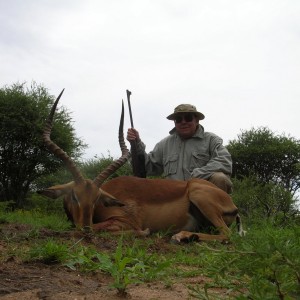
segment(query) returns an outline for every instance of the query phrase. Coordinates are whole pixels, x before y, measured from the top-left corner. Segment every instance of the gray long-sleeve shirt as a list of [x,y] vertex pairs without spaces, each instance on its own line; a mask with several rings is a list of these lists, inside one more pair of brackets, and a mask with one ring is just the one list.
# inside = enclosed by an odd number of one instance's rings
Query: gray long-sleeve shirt
[[231,156],[224,146],[221,138],[214,134],[209,132],[205,132],[203,127],[200,125],[192,138],[186,139],[181,139],[174,129],[170,131],[170,135],[165,138],[156,144],[153,150],[148,155],[145,151],[145,145],[141,140],[137,144],[139,153],[144,153],[145,159],[145,165],[148,176],[162,175],[167,178],[181,180],[187,180],[193,177],[208,179],[216,172],[222,172],[228,175],[231,175],[232,169],[232,163]]

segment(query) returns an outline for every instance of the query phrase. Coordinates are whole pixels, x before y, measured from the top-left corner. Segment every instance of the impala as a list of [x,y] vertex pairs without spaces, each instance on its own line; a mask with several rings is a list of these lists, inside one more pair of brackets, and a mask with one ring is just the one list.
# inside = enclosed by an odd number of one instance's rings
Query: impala
[[[119,128],[119,142],[122,154],[120,158],[114,161],[93,180],[85,179],[70,157],[50,139],[54,114],[59,100],[63,92],[62,91],[53,105],[43,133],[43,140],[49,151],[64,162],[67,169],[72,175],[74,181],[60,185],[56,185],[40,191],[38,193],[54,199],[64,195],[64,209],[70,221],[79,228],[120,233],[127,231],[140,235],[148,235],[149,233],[166,230],[172,233],[172,240],[180,242],[195,239],[204,241],[213,240],[218,240],[222,241],[228,239],[230,232],[229,226],[236,221],[240,236],[244,233],[237,208],[228,194],[207,181],[195,178],[188,181],[182,181],[163,179],[151,179],[128,176],[122,176],[106,181],[106,179],[125,163],[130,158],[130,153],[126,146],[123,133],[124,113],[123,102]],[[206,227],[215,228],[218,232],[214,234],[203,233],[199,232]]]

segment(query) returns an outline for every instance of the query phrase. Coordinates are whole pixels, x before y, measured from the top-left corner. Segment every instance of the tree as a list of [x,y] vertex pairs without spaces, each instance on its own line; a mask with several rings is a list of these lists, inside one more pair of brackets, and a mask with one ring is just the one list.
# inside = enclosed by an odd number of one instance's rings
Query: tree
[[300,188],[300,141],[292,137],[288,137],[284,135],[276,135],[269,129],[265,127],[261,127],[256,129],[253,128],[248,131],[244,131],[239,135],[237,140],[230,141],[227,147],[232,156],[233,162],[233,177],[239,179],[253,175],[257,177],[260,183],[270,183],[279,184],[294,195],[296,191]]
[[[61,162],[55,157],[44,147],[42,139],[42,134],[46,119],[54,102],[55,97],[49,94],[46,88],[33,82],[28,89],[24,83],[17,83],[10,86],[5,86],[0,89],[0,194],[0,201],[5,201],[14,200],[16,207],[22,207],[25,197],[31,186],[32,182],[41,176],[53,173],[61,166]],[[52,132],[52,139],[74,159],[79,158],[85,146],[81,140],[75,136],[75,132],[71,122],[71,118],[68,112],[63,108],[55,114],[55,120]]]

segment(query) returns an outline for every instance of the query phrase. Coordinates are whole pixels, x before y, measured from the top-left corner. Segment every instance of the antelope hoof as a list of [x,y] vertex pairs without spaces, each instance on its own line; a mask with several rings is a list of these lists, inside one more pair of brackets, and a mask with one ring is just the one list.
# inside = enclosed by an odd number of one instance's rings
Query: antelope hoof
[[240,236],[242,237],[246,236],[247,231],[243,230],[240,230],[239,233]]
[[172,236],[171,239],[172,242],[179,243],[189,241],[189,240],[191,236],[190,232],[182,231]]
[[138,231],[138,236],[145,236],[143,237],[148,236],[150,235],[150,230],[148,227],[147,229]]

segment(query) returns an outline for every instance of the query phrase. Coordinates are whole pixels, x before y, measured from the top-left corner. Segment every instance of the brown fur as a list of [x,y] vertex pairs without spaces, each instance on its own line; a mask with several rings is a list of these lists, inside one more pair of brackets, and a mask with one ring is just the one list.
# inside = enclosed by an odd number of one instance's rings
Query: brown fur
[[[149,232],[168,231],[173,233],[172,240],[179,241],[192,239],[205,240],[226,240],[230,232],[228,226],[232,224],[238,216],[238,211],[229,195],[209,182],[201,179],[192,179],[188,181],[179,181],[164,179],[149,179],[126,176],[122,176],[113,179],[103,184],[99,190],[91,180],[86,180],[77,185],[73,182],[64,185],[54,186],[39,193],[55,198],[61,195],[65,194],[64,205],[66,212],[70,219],[76,226],[85,228],[90,227],[97,231],[107,231],[118,233],[130,231],[140,235],[145,235]],[[204,224],[209,224],[219,230],[220,234],[205,234],[197,232]],[[194,209],[190,210],[192,204]]]

